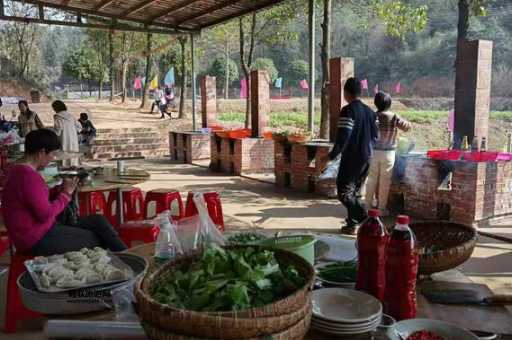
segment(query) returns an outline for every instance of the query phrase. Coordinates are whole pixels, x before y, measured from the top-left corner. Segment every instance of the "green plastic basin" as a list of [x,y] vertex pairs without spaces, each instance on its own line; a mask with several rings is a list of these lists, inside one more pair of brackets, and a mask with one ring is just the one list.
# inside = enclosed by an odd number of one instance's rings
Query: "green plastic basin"
[[314,245],[316,241],[315,237],[311,235],[292,235],[290,236],[285,236],[263,240],[260,244],[264,246],[286,250],[294,253],[302,257],[307,260],[310,264],[314,265],[315,259],[315,254]]

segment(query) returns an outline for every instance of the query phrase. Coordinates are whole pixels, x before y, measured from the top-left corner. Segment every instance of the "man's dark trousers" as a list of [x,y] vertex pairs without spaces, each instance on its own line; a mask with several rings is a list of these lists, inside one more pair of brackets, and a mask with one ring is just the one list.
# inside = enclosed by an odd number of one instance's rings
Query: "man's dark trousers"
[[369,161],[354,163],[347,159],[347,163],[341,162],[337,178],[337,190],[338,198],[342,204],[346,207],[348,215],[346,221],[347,223],[347,227],[353,227],[360,223],[367,218],[367,212],[364,204],[360,198],[359,193],[362,186],[367,177],[369,169]]

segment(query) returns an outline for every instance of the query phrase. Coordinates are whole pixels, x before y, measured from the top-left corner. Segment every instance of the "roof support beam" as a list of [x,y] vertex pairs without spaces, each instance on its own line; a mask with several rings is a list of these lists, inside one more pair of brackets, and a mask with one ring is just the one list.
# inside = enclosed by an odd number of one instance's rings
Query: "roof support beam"
[[142,2],[141,3],[131,7],[122,13],[121,13],[120,17],[123,18],[124,18],[134,13],[147,7],[153,3],[157,1],[158,0],[146,0]]
[[[183,32],[178,32],[174,30],[167,30],[159,28],[147,28],[127,25],[118,23],[114,24],[100,24],[87,22],[85,23],[81,22],[69,21],[62,21],[46,19],[43,20],[39,18],[22,17],[8,16],[4,15],[0,15],[0,20],[9,21],[14,21],[27,23],[31,23],[53,25],[66,26],[71,27],[90,28],[107,30],[111,30],[130,31],[137,32],[163,34],[168,35],[183,34]],[[193,34],[198,32],[195,31],[190,33]]]
[[153,22],[157,20],[162,19],[175,12],[192,4],[200,0],[190,0],[188,1],[184,1],[170,8],[162,13],[161,13],[156,16],[153,17],[148,21]]
[[[48,3],[43,1],[35,0],[12,0],[22,3],[35,5],[37,6],[41,4],[45,7],[52,8],[77,14],[81,13],[83,18],[85,14],[96,16],[100,17],[112,19],[112,18],[119,19],[118,16],[112,14],[106,13],[99,13],[91,9],[86,9],[70,6],[65,6],[61,4],[52,3]],[[169,33],[161,33],[164,34],[172,34],[171,30],[173,30],[177,33],[198,33],[199,30],[183,28],[177,27],[173,25],[161,24],[155,24],[155,26],[158,26],[160,31]],[[135,31],[148,32],[141,27],[133,27],[130,31]],[[141,24],[146,24],[148,23],[142,20],[130,19],[131,22]],[[10,16],[4,16],[3,20],[9,20]],[[131,27],[128,25],[123,25],[126,27]],[[52,22],[61,22],[53,20]],[[119,28],[117,29],[124,30]]]
[[99,11],[106,7],[107,6],[115,0],[102,0],[94,9],[95,11]]
[[38,8],[39,19],[43,20],[45,19],[44,16],[44,7],[41,3],[40,5],[39,3]]
[[242,0],[226,0],[221,2],[207,8],[203,10],[184,17],[181,17],[175,24],[179,25],[189,20],[195,19],[216,11],[223,8],[227,7],[241,1]]
[[71,0],[63,0],[62,3],[63,6],[68,6],[70,4]]
[[271,0],[267,1],[262,1],[258,2],[258,5],[256,5],[251,8],[245,9],[239,12],[233,13],[233,14],[220,19],[215,20],[201,27],[202,29],[207,28],[221,24],[226,22],[235,18],[241,17],[256,11],[260,11],[266,9],[266,8],[274,5],[278,5],[279,3],[283,1],[284,0],[280,0],[274,1]]
[[0,0],[0,16],[3,16],[4,14],[4,0]]

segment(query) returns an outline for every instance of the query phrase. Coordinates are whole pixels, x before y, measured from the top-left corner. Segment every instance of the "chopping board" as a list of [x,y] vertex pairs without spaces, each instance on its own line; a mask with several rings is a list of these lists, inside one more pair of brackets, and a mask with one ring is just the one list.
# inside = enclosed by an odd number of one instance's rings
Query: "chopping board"
[[[423,317],[451,322],[467,329],[495,333],[505,335],[512,335],[512,313],[506,308],[502,306],[459,305],[449,305],[430,303],[422,294],[418,292],[418,317]],[[467,289],[476,291],[485,296],[490,295],[494,294],[487,285],[471,283],[466,283],[439,281],[425,281],[420,284],[420,289]]]

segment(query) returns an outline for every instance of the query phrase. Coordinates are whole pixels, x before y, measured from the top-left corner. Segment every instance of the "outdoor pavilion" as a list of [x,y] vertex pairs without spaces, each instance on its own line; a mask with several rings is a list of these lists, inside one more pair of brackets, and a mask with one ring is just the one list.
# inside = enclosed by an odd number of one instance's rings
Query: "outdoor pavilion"
[[[133,31],[167,34],[190,34],[192,57],[192,108],[193,130],[196,130],[196,85],[194,47],[194,36],[199,34],[202,30],[254,12],[266,9],[278,4],[286,0],[0,0],[0,20],[101,29],[110,30]],[[312,132],[314,119],[314,100],[315,78],[314,70],[315,60],[315,13],[314,0],[309,0],[309,87],[308,128]],[[22,16],[17,16],[12,13],[6,13],[5,8],[7,1],[28,5],[33,7],[29,12]],[[57,10],[72,16],[73,20],[58,20],[48,17],[48,9]]]

